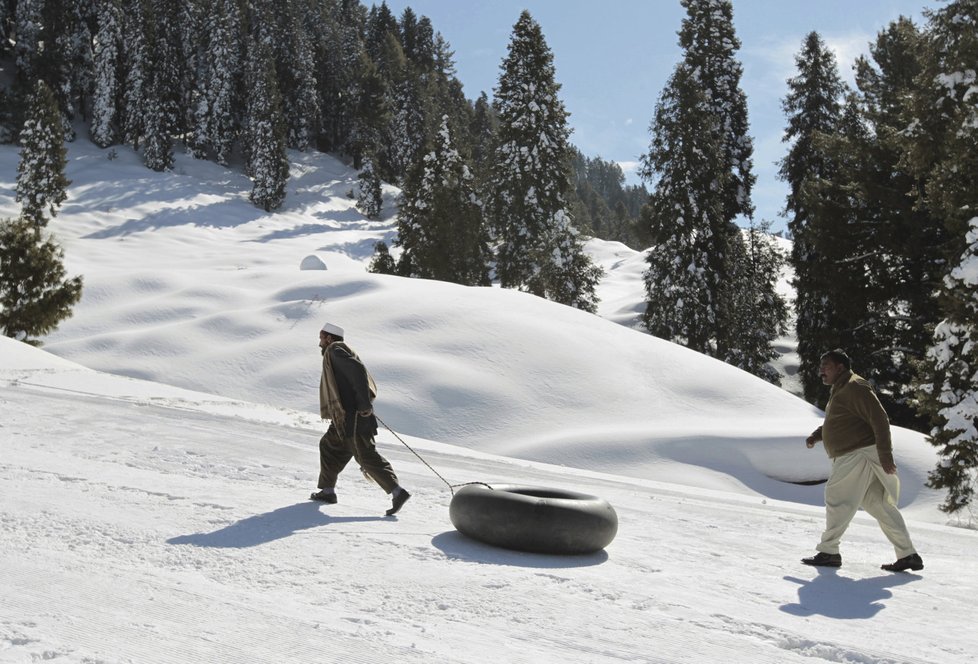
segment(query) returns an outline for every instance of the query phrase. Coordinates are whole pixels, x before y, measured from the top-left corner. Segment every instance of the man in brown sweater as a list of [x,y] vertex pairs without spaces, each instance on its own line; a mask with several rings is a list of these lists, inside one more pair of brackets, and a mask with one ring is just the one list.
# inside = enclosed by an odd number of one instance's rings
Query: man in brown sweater
[[806,442],[808,449],[821,440],[833,464],[825,489],[826,528],[816,549],[820,553],[801,562],[812,566],[840,567],[842,562],[839,547],[842,536],[860,507],[877,520],[884,534],[895,547],[897,562],[882,565],[882,569],[889,571],[921,570],[924,566],[912,543],[903,518],[896,506],[899,493],[899,481],[893,457],[889,421],[885,411],[869,383],[851,371],[850,359],[843,350],[837,349],[821,355],[820,372],[823,383],[832,387],[826,408],[824,423],[809,436]]

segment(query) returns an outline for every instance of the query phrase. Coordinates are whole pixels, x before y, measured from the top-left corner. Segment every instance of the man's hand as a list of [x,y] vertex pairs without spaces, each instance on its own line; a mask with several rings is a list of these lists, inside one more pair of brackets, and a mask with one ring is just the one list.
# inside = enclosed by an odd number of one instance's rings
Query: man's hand
[[810,435],[806,440],[806,445],[808,448],[812,448],[815,446],[816,442],[818,442],[814,435]]
[[898,471],[895,463],[896,462],[888,461],[886,462],[882,462],[881,464],[884,470],[888,474],[894,474]]
[[366,410],[358,411],[358,415],[365,418],[370,416],[374,413],[373,412],[372,408]]

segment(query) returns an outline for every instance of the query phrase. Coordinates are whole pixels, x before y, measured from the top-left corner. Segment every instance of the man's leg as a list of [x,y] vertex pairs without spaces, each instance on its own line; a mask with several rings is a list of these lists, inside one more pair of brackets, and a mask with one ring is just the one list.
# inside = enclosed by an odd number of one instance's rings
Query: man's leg
[[[897,559],[916,553],[904,520],[898,508],[888,498],[887,492],[883,484],[878,478],[874,477],[867,490],[862,503],[863,509],[877,520],[882,531],[889,541],[893,544]],[[881,467],[879,472],[883,472]]]
[[327,431],[322,437],[319,444],[320,454],[320,473],[317,487],[321,489],[334,489],[338,476],[353,456],[353,452],[343,439],[337,433],[335,427],[331,424]]
[[392,468],[391,464],[377,451],[373,438],[357,435],[355,439],[354,448],[354,456],[363,471],[381,487],[388,494],[392,493],[398,486],[398,479]]
[[830,554],[838,554],[842,537],[859,508],[872,475],[865,458],[857,451],[832,460],[832,472],[825,487],[826,527],[815,550]]

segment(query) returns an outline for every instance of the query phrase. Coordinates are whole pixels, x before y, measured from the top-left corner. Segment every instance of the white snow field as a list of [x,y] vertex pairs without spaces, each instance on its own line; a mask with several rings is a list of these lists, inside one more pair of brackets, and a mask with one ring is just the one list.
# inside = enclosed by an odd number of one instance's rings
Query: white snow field
[[[971,619],[978,576],[978,532],[954,526],[937,508],[942,496],[923,485],[937,458],[921,434],[894,429],[904,513],[927,568],[915,574],[887,574],[878,568],[895,555],[871,518],[859,514],[843,541],[844,568],[825,571],[803,566],[823,527],[822,486],[795,483],[824,479],[829,465],[822,450],[803,446],[822,414],[799,398],[740,371],[637,330],[642,303],[642,254],[617,244],[591,241],[588,250],[607,270],[598,317],[515,292],[369,274],[365,269],[376,240],[393,238],[393,188],[384,220],[366,221],[348,196],[357,175],[327,155],[295,153],[286,208],[269,215],[247,203],[248,182],[240,173],[179,154],[174,172],[152,173],[129,150],[103,151],[80,139],[69,147],[69,197],[50,227],[64,247],[69,274],[85,275],[84,299],[41,350],[0,337],[0,662],[853,662],[973,662],[978,646]],[[307,501],[318,474],[318,330],[327,320],[340,325],[379,383],[377,414],[452,484],[474,481],[548,486],[598,495],[610,501],[619,515],[619,536],[599,554],[566,557],[521,553],[482,545],[456,533],[448,519],[449,487],[384,428],[377,443],[414,496],[396,518],[382,517],[389,499],[351,467],[341,477],[335,507]],[[15,216],[16,149],[0,146],[0,217]]]

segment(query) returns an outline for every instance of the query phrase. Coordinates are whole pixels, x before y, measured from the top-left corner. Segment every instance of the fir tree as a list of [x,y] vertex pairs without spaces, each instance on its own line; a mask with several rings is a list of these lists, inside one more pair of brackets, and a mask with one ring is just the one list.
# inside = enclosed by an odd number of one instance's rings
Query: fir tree
[[16,189],[16,200],[22,204],[21,218],[31,223],[39,229],[47,224],[46,213],[55,216],[58,208],[67,196],[67,188],[70,183],[65,174],[67,160],[61,116],[53,94],[43,81],[38,81],[31,99],[27,118],[20,136],[22,147],[18,169]]
[[205,56],[205,68],[204,79],[206,83],[200,104],[203,108],[206,119],[198,119],[205,131],[204,142],[212,148],[216,162],[227,167],[229,162],[239,122],[235,109],[239,98],[238,85],[242,72],[241,18],[237,2],[233,0],[219,0],[217,12],[211,16],[209,26],[208,50]]
[[839,170],[838,163],[830,157],[821,138],[837,134],[842,123],[842,99],[847,89],[839,76],[835,57],[816,32],[811,32],[805,39],[800,53],[794,56],[798,74],[788,80],[789,93],[781,103],[789,121],[782,140],[791,144],[788,154],[780,163],[779,177],[790,186],[785,208],[792,239],[791,264],[794,270],[796,328],[803,390],[806,399],[815,403],[822,390],[818,369],[820,355],[828,348],[837,347],[826,338],[834,332],[826,329],[830,304],[824,291],[825,282],[824,273],[832,268],[824,262],[818,246],[825,238],[826,219],[812,216],[812,210],[804,204],[803,188],[806,184],[837,179]]
[[873,381],[893,424],[923,429],[912,408],[912,362],[920,358],[929,338],[929,330],[939,319],[934,292],[938,289],[946,267],[944,228],[916,192],[925,187],[925,180],[910,173],[904,165],[904,131],[913,121],[910,101],[917,92],[917,81],[921,68],[922,34],[910,20],[902,18],[890,24],[870,46],[870,56],[856,60],[856,80],[861,118],[868,131],[862,135],[867,139],[844,147],[861,155],[858,167],[845,174],[861,210],[858,223],[850,227],[851,260],[858,262],[865,274],[867,300],[861,305],[862,315],[848,321],[852,328],[873,330],[861,360],[861,375]]
[[373,158],[366,158],[358,177],[359,183],[357,195],[357,208],[369,219],[379,219],[383,203],[381,181],[374,166]]
[[738,329],[738,344],[729,350],[723,361],[760,377],[776,385],[780,385],[780,376],[771,363],[779,354],[773,342],[787,331],[788,308],[784,298],[776,291],[785,259],[769,233],[769,223],[744,230],[745,242],[732,245],[734,250],[744,249],[744,254],[732,261],[736,268],[732,276],[731,295],[728,300],[731,304],[730,312],[723,318]]
[[473,176],[453,144],[446,116],[431,152],[426,155],[406,186],[400,203],[397,244],[403,248],[398,272],[409,276],[442,280],[473,286],[489,285],[489,270],[490,254],[487,235],[484,227],[482,206],[475,193]]
[[144,111],[146,104],[145,93],[148,79],[149,57],[149,48],[146,30],[147,24],[143,17],[145,4],[145,0],[137,0],[122,13],[123,21],[123,56],[124,84],[121,103],[123,116],[120,123],[123,134],[123,141],[138,151],[144,128]]
[[257,206],[269,211],[277,209],[284,202],[286,195],[286,186],[289,174],[289,164],[286,149],[286,130],[282,110],[282,103],[275,76],[274,64],[267,48],[259,43],[250,49],[249,96],[247,115],[247,131],[249,148],[248,173],[254,185],[248,198]]
[[117,139],[117,102],[121,86],[120,84],[122,37],[122,22],[121,11],[117,0],[105,0],[99,4],[98,25],[94,55],[95,74],[91,128],[92,141],[100,147],[105,148],[115,143]]
[[652,335],[677,342],[701,353],[716,355],[715,338],[719,318],[716,298],[719,273],[712,268],[709,255],[715,251],[713,231],[723,217],[722,184],[730,176],[716,156],[720,149],[718,118],[709,111],[695,72],[682,62],[671,77],[658,102],[652,127],[652,140],[649,153],[643,157],[642,176],[655,184],[649,202],[643,210],[643,220],[650,230],[653,247],[649,253],[645,282],[647,301],[643,322]]
[[973,0],[951,2],[939,11],[926,13],[929,19],[924,59],[914,103],[915,122],[907,132],[907,166],[926,179],[926,189],[921,192],[930,209],[944,221],[947,241],[948,270],[940,294],[941,316],[919,374],[919,408],[933,423],[930,442],[938,448],[941,462],[929,475],[929,486],[948,490],[942,509],[950,513],[973,505],[978,482],[978,279],[978,161],[978,99],[974,93],[977,80],[974,63],[978,61],[978,4]]
[[382,241],[375,244],[375,254],[367,270],[373,273],[393,275],[397,274],[397,266],[396,262],[390,254],[388,245]]
[[497,274],[503,287],[517,288],[564,303],[591,310],[596,306],[592,265],[583,251],[568,214],[566,196],[569,186],[567,113],[557,95],[560,87],[556,82],[552,55],[537,24],[525,10],[515,25],[496,91],[499,128],[491,173],[487,183],[491,198],[488,206],[492,228],[498,241]]
[[37,345],[36,338],[52,331],[60,322],[71,315],[71,307],[81,298],[82,278],[65,279],[66,273],[63,263],[63,251],[50,238],[44,239],[38,226],[30,219],[23,218],[16,220],[0,220],[0,330],[6,336]]
[[646,325],[650,332],[712,356],[726,358],[753,353],[752,331],[737,327],[743,316],[736,306],[752,299],[742,297],[737,276],[750,270],[737,262],[749,256],[734,220],[740,215],[751,216],[750,193],[754,179],[751,170],[752,142],[747,133],[746,99],[739,86],[742,67],[734,56],[739,44],[732,25],[732,6],[729,0],[682,0],[688,14],[679,33],[684,56],[667,83],[656,109],[649,152],[643,159],[642,176],[655,186],[645,214],[655,247],[648,257]]

